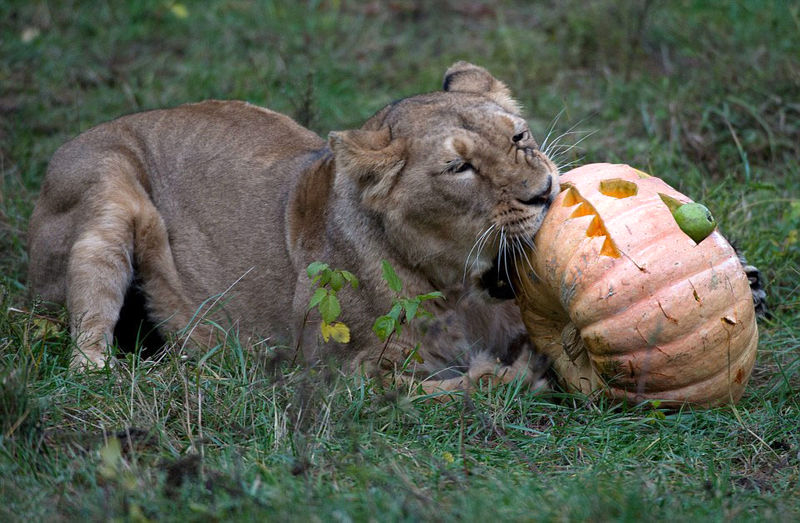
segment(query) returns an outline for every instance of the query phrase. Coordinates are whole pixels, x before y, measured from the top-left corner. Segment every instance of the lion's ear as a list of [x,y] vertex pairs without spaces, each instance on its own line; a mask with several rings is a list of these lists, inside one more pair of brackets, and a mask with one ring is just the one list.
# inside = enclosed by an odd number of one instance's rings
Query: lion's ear
[[356,181],[362,192],[362,201],[369,204],[375,204],[388,195],[395,183],[398,174],[405,164],[406,143],[403,138],[392,138],[390,127],[385,127],[376,131],[359,129],[359,130],[336,131],[329,134],[329,144],[334,156],[337,175],[341,173]]
[[464,61],[459,61],[452,65],[445,73],[443,83],[443,90],[451,92],[461,92],[481,94],[489,98],[509,112],[515,114],[520,114],[520,106],[512,97],[510,91],[506,85],[492,76],[486,69]]

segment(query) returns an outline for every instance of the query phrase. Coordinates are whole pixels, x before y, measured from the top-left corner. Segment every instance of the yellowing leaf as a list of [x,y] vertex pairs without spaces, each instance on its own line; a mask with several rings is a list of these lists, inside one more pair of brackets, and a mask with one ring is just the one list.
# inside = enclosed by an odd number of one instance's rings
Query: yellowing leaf
[[147,517],[145,513],[139,505],[135,503],[131,503],[129,507],[128,515],[129,521],[136,523],[146,523],[152,521]]
[[349,343],[350,339],[350,331],[348,326],[341,322],[336,322],[329,324],[323,321],[320,325],[320,329],[324,340],[327,342],[332,338],[337,342],[342,343]]
[[446,463],[451,464],[455,461],[453,456],[451,452],[446,451],[442,453],[442,457]]
[[419,353],[419,342],[415,347],[411,348],[403,348],[403,354],[406,358],[406,365],[412,361],[420,364],[424,363],[424,359],[422,357]]
[[56,323],[45,318],[33,318],[33,325],[32,334],[35,339],[44,339],[53,337],[59,332],[60,326]]
[[796,223],[800,222],[800,199],[796,199],[789,202],[789,208],[788,217],[790,221]]
[[31,42],[40,36],[41,32],[38,28],[34,27],[27,27],[23,29],[23,30],[20,36],[21,41],[26,44]]
[[189,12],[187,7],[183,4],[179,3],[174,3],[170,6],[170,10],[175,17],[179,19],[185,19],[189,16]]
[[100,449],[100,463],[98,467],[98,471],[103,478],[108,479],[115,479],[118,475],[118,468],[122,458],[121,455],[121,446],[120,442],[117,438],[113,437],[109,439],[104,447]]

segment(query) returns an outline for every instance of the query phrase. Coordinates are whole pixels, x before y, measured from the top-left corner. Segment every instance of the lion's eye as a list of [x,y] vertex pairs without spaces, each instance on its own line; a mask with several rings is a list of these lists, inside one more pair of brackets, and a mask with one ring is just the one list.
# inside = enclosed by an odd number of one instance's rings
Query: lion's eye
[[457,173],[461,173],[465,172],[469,170],[475,170],[474,166],[470,163],[468,162],[464,162],[454,168],[452,172]]
[[519,142],[527,138],[527,131],[523,131],[517,134],[516,134],[512,137],[512,141],[515,143]]

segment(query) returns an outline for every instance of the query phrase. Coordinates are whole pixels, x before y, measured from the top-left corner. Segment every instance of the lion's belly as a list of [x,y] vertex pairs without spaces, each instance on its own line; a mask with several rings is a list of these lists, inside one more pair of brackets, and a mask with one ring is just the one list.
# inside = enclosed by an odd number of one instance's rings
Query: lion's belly
[[176,194],[164,210],[157,204],[167,227],[175,266],[190,302],[197,306],[215,304],[211,317],[225,328],[235,327],[243,337],[251,335],[286,337],[289,333],[291,321],[290,314],[296,276],[287,253],[283,230],[283,206],[279,193],[267,187],[254,188],[252,183],[238,180],[233,176],[223,187],[219,187],[205,198],[188,199]]

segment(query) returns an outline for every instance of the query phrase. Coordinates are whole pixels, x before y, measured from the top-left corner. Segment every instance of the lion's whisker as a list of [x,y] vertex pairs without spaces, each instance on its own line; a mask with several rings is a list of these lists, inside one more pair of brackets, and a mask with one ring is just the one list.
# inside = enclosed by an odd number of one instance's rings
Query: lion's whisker
[[[569,128],[569,129],[554,139],[547,147],[548,148],[543,148],[543,153],[548,156],[550,156],[550,154],[556,147],[560,147],[562,145],[558,142],[564,138],[571,135],[577,134],[588,133],[592,134],[597,131],[575,131],[575,128],[584,123],[589,117],[582,119]],[[586,138],[587,137],[582,137],[581,141]]]
[[[513,237],[511,243],[512,248],[512,252],[511,254],[514,267],[515,275],[519,273],[518,268],[518,264],[517,239]],[[513,294],[516,295],[516,291],[514,287],[514,278],[507,270],[507,275],[508,283],[511,289]]]
[[558,146],[564,148],[560,150],[555,154],[550,157],[552,162],[557,163],[560,158],[583,142],[585,140],[590,137],[598,131],[595,130],[587,132],[587,134],[577,141],[569,146]]
[[479,261],[480,256],[483,250],[490,241],[492,241],[493,236],[497,233],[496,226],[494,225],[486,232],[489,234],[484,235],[480,241],[476,255],[475,261],[473,262],[473,266],[477,264]]
[[533,242],[527,237],[523,237],[519,239],[520,245],[521,257],[524,261],[528,268],[531,272],[535,272],[535,271],[531,262],[529,253],[535,252],[535,248]]
[[544,139],[540,147],[540,148],[544,153],[546,155],[548,141],[558,122],[560,118],[566,110],[566,107],[563,107],[557,114],[551,122],[548,128]]
[[500,259],[505,252],[506,237],[505,230],[505,226],[501,226],[500,233],[500,243],[498,253],[497,273],[496,277],[499,282],[500,279],[500,274],[501,266]]
[[586,156],[580,156],[574,160],[567,163],[563,165],[558,165],[559,171],[561,171],[565,170],[573,166],[581,163],[585,157]]
[[568,130],[563,133],[557,137],[548,145],[546,150],[542,152],[548,156],[558,147],[561,146],[560,141],[568,136],[581,133],[584,131],[573,131],[575,125]]
[[[482,249],[482,244],[495,227],[497,224],[491,224],[487,229],[480,234],[474,243],[465,260],[463,277],[462,279],[462,283],[466,281],[466,278],[468,267],[474,267],[478,263]],[[477,249],[475,260],[470,266],[470,260],[472,253]]]
[[[479,247],[479,253],[483,250],[490,241],[495,242],[494,238],[498,233],[497,229],[494,229],[491,235],[487,236],[483,241]],[[477,263],[477,258],[475,263]]]

